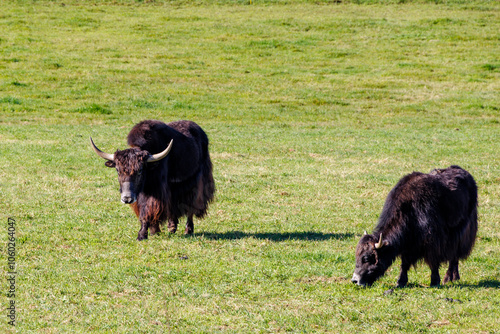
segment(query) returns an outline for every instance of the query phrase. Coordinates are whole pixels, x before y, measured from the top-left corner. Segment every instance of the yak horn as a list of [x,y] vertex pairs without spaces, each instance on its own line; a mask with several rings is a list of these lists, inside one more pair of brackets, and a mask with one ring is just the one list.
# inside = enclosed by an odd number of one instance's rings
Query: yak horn
[[377,243],[375,243],[375,248],[378,249],[382,248],[383,246],[383,242],[382,233],[381,233],[379,238],[379,242]]
[[90,139],[91,144],[93,149],[96,153],[99,156],[104,159],[112,161],[114,160],[114,154],[106,153],[101,151],[101,150],[96,147],[91,137],[89,137]]
[[161,152],[150,156],[147,160],[148,163],[150,163],[158,161],[166,157],[169,153],[172,147],[173,141],[174,140],[171,140],[168,146],[165,150]]
[[365,230],[363,235],[367,235],[368,234],[366,230]]

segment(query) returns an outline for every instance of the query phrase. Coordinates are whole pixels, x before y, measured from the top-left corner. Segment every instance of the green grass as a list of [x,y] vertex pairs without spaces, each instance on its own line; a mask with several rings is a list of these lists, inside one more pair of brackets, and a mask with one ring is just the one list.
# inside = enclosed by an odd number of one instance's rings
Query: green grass
[[[7,323],[6,241],[8,216],[17,219],[17,331],[27,333],[299,332],[438,332],[492,333],[498,331],[500,252],[500,97],[500,4],[496,1],[188,1],[4,1],[0,15],[0,165],[1,240],[0,331],[14,331]],[[354,248],[364,230],[372,231],[389,191],[404,174],[444,167],[458,163],[473,174],[479,186],[480,226],[476,246],[470,258],[461,264],[461,282],[430,289],[430,271],[424,264],[409,273],[410,287],[383,294],[396,285],[398,262],[370,289],[361,289],[349,282],[354,268]],[[127,131],[141,119],[190,119],[199,123],[209,135],[218,195],[205,220],[196,220],[194,237],[161,233],[144,242],[135,241],[139,225],[132,211],[120,202],[116,175],[90,150],[88,135],[106,152],[125,148]]]

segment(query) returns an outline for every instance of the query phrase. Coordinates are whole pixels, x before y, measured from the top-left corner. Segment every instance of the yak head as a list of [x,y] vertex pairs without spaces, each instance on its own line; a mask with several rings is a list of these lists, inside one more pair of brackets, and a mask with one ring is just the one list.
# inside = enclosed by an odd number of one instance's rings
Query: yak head
[[354,274],[351,280],[352,282],[361,286],[370,286],[379,278],[383,276],[388,267],[392,264],[392,257],[390,253],[387,240],[384,241],[381,233],[378,239],[373,235],[368,235],[365,231],[365,233],[358,243],[356,250],[356,262]]
[[133,204],[137,199],[138,194],[142,191],[144,184],[146,168],[146,165],[150,163],[156,162],[166,157],[171,150],[173,141],[171,141],[165,150],[156,154],[151,154],[148,152],[135,147],[124,150],[118,150],[113,154],[103,152],[97,148],[90,137],[91,144],[93,149],[97,155],[106,160],[105,166],[115,168],[117,170],[120,187],[121,201],[126,204]]

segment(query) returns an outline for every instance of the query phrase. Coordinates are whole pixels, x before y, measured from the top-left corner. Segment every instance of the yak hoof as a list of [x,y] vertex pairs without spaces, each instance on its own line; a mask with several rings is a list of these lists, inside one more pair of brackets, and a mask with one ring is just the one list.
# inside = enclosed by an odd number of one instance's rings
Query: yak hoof
[[397,282],[397,288],[403,288],[407,285],[408,281],[407,277],[406,279],[399,279]]
[[441,280],[438,272],[437,274],[434,273],[433,275],[431,272],[431,281],[430,286],[432,287],[436,287],[440,286],[441,282]]
[[194,231],[194,226],[192,218],[192,216],[191,215],[188,219],[186,223],[185,234],[188,235],[192,235]]
[[168,225],[168,231],[173,234],[174,232],[175,234],[177,230],[178,220],[176,219],[174,220],[169,220]]
[[433,287],[439,287],[440,285],[440,281],[434,282],[436,281],[431,281],[431,282],[430,286]]
[[460,276],[458,270],[454,271],[448,271],[445,276],[443,280],[443,284],[445,284],[449,282],[460,280]]
[[444,277],[443,281],[443,285],[447,283],[459,280],[461,278],[457,275],[458,276],[452,275],[448,275],[448,274]]

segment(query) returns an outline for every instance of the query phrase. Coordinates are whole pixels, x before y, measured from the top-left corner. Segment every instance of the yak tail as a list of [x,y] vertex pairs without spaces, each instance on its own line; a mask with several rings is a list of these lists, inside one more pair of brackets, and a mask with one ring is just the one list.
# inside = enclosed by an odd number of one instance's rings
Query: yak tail
[[474,208],[470,214],[466,223],[460,234],[460,239],[458,243],[458,252],[457,257],[460,259],[466,259],[470,254],[474,246],[476,238],[478,227],[477,208]]
[[215,184],[213,176],[213,168],[211,160],[207,149],[207,155],[205,160],[201,167],[201,175],[199,179],[198,195],[196,201],[196,206],[201,209],[194,215],[199,218],[203,218],[207,212],[208,204],[213,200],[215,192]]

